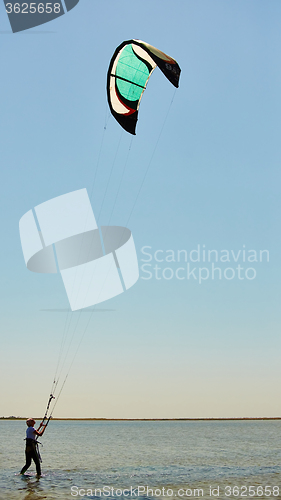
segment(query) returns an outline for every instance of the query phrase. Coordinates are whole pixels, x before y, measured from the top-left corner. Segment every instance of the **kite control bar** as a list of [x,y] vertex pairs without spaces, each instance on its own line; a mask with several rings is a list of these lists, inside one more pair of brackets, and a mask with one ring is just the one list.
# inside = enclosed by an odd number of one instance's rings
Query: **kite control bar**
[[49,422],[52,417],[51,414],[48,418],[48,413],[52,399],[56,399],[55,398],[51,393],[50,395],[46,409],[45,414],[42,420],[41,424],[44,425],[44,421],[47,420],[46,425],[45,423],[45,428],[46,428]]

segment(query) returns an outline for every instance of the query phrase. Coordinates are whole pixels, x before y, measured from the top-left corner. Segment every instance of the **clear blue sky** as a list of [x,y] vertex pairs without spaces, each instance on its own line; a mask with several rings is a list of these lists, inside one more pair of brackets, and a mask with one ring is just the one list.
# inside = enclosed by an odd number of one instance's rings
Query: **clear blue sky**
[[[129,291],[98,306],[105,311],[74,313],[68,331],[68,340],[75,329],[73,348],[90,321],[54,416],[93,417],[136,417],[272,416],[281,415],[279,399],[280,363],[280,226],[281,6],[279,1],[207,0],[145,0],[140,3],[124,0],[81,0],[76,8],[59,19],[30,31],[12,35],[3,2],[0,6],[1,80],[1,248],[1,342],[0,363],[3,381],[0,414],[41,416],[50,390],[67,314],[43,309],[67,309],[68,303],[60,275],[37,275],[26,270],[21,250],[18,228],[19,218],[31,208],[56,196],[86,187],[90,195],[93,187],[92,206],[100,224],[108,224],[131,139],[109,115],[105,90],[107,67],[116,46],[126,39],[139,37],[175,58],[183,69],[177,93],[157,68],[152,76],[141,104],[139,119],[120,193],[110,223],[125,226],[148,164],[152,160],[141,193],[128,225],[132,230],[141,266],[142,246],[151,246],[153,251],[203,248],[222,250],[269,250],[269,261],[245,263],[256,270],[256,279],[206,280],[200,286],[197,279],[142,279]],[[174,270],[187,263],[157,263]],[[113,172],[106,197],[102,203],[112,164]],[[238,266],[233,260],[220,268]],[[99,171],[93,186],[96,165]]]

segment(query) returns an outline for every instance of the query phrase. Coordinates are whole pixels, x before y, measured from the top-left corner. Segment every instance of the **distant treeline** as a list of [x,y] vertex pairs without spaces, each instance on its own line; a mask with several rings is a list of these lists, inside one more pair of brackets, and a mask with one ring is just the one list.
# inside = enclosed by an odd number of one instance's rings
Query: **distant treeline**
[[[52,418],[52,420],[57,421],[150,421],[210,421],[243,421],[247,420],[251,421],[256,420],[281,420],[281,417],[230,417],[226,418],[142,418],[138,419],[134,418],[77,418]],[[26,417],[21,417],[11,416],[7,417],[1,416],[0,420],[26,420]],[[40,418],[36,418],[35,420],[40,420]]]

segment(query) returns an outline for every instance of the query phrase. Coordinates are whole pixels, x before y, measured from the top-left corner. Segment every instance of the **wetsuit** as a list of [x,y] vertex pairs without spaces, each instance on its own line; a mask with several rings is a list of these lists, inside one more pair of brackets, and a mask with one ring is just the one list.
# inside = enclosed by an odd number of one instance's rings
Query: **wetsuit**
[[36,436],[34,427],[28,427],[26,431],[26,447],[25,451],[26,459],[26,463],[24,467],[22,469],[20,473],[24,474],[26,470],[30,467],[32,459],[34,460],[36,467],[37,475],[41,475],[41,469],[40,462],[36,447],[36,443],[35,436]]

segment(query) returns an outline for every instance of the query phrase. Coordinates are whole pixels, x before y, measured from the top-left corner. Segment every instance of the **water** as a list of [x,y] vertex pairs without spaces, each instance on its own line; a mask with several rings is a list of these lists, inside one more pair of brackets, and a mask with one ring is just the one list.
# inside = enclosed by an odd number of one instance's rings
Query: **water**
[[[116,499],[136,498],[137,490],[128,496],[124,489],[143,487],[139,492],[139,497],[146,498],[198,498],[198,493],[193,489],[202,488],[204,499],[251,498],[281,498],[281,421],[169,422],[51,421],[44,437],[38,439],[44,444],[41,448],[43,477],[39,479],[35,477],[35,467],[33,462],[28,472],[33,474],[30,478],[16,475],[25,463],[24,450],[24,441],[26,425],[24,421],[0,421],[0,498],[4,500],[55,500],[79,498]],[[105,486],[115,489],[102,497],[99,491],[93,491]],[[219,489],[219,496],[210,496],[210,487]],[[224,488],[238,486],[235,491]],[[277,488],[273,491],[272,486],[280,487],[280,495]],[[262,489],[257,490],[258,485],[262,485]],[[154,491],[147,491],[147,486]]]

